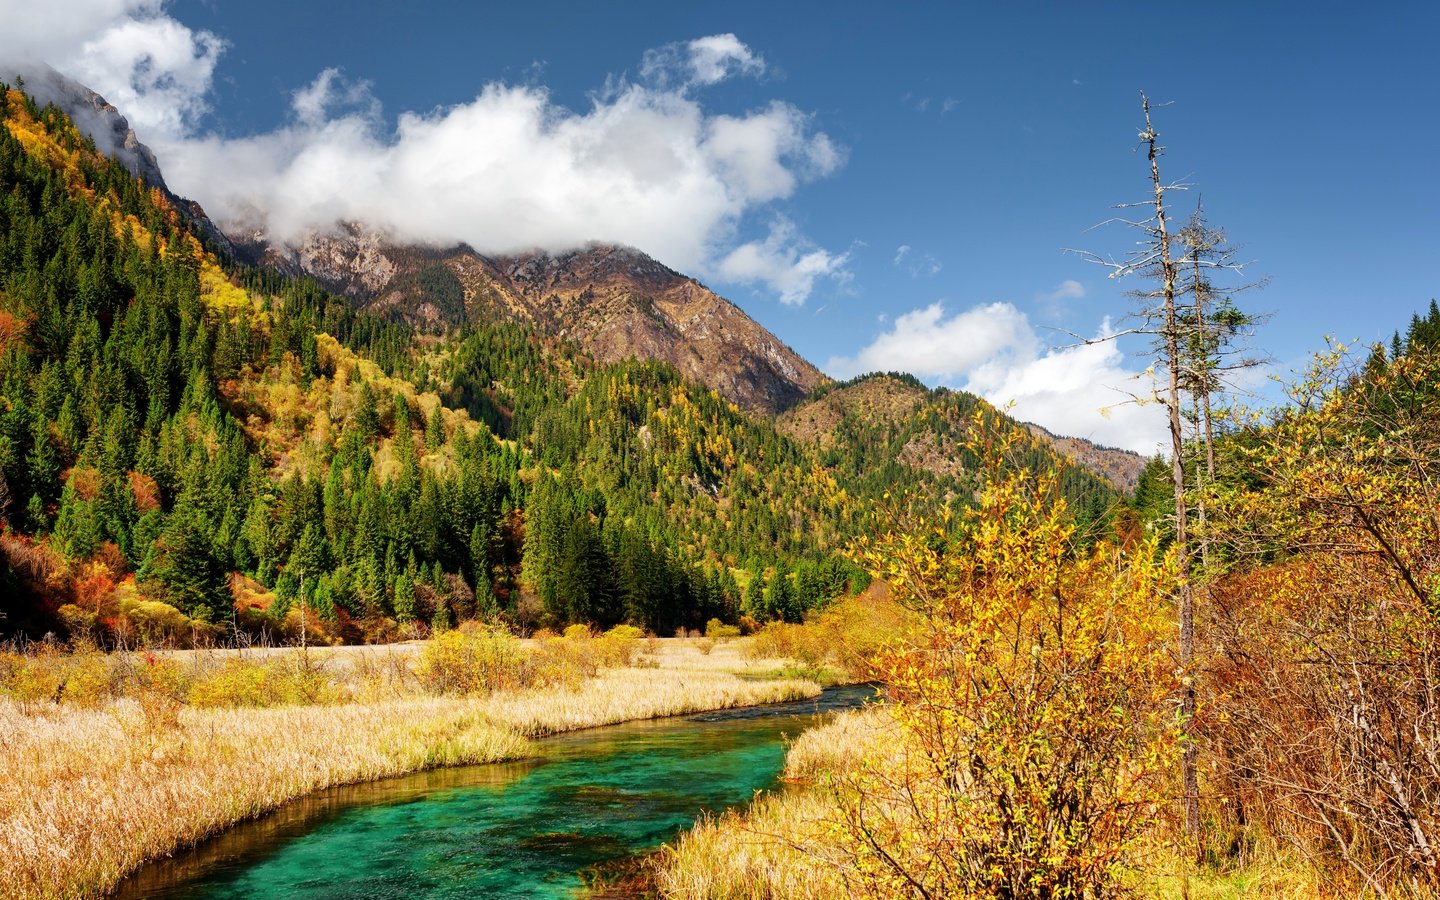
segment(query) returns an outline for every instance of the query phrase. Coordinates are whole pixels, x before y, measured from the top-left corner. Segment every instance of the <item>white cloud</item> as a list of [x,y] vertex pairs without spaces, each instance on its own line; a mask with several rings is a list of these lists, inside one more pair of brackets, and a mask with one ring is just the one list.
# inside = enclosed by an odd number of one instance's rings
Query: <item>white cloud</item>
[[[707,116],[695,99],[632,84],[580,114],[560,109],[541,88],[491,84],[472,102],[429,114],[402,113],[391,133],[364,106],[365,95],[345,86],[329,70],[295,96],[296,119],[284,129],[250,138],[182,137],[155,142],[171,187],[198,200],[223,224],[263,227],[273,236],[291,239],[340,221],[361,221],[388,230],[396,239],[441,244],[463,241],[484,252],[511,252],[535,248],[558,250],[596,240],[630,243],[678,268],[773,286],[787,303],[804,301],[816,277],[837,272],[845,257],[811,246],[788,223],[753,243],[734,246],[735,229],[747,214],[792,195],[802,181],[834,171],[839,157],[825,135],[810,133],[807,116],[780,101],[744,116]],[[362,109],[339,115],[331,109],[337,97]]]
[[900,245],[891,263],[896,267],[904,266],[912,278],[918,278],[922,276],[933,277],[942,270],[942,264],[935,258],[927,253],[922,253],[918,257],[912,256],[913,248],[909,245]]
[[0,32],[0,62],[17,67],[44,61],[97,91],[122,110],[136,130],[145,133],[180,133],[194,126],[207,109],[206,97],[225,42],[211,32],[192,30],[165,13],[163,0],[76,0],[64,3],[5,2],[0,3],[0,20],[6,24]]
[[[824,368],[834,377],[845,378],[869,371],[907,371],[925,380],[973,391],[1000,407],[1009,405],[1011,414],[1022,420],[1035,422],[1059,434],[1077,436],[1147,454],[1154,453],[1165,435],[1163,416],[1158,405],[1132,402],[1152,395],[1153,384],[1147,375],[1126,368],[1123,354],[1114,340],[1045,350],[1025,314],[1009,303],[992,303],[947,316],[941,302],[898,316],[893,325],[853,357],[833,357]],[[1096,337],[1109,337],[1111,328],[1107,320]]]
[[698,38],[683,44],[673,43],[646,52],[640,69],[641,75],[648,82],[662,88],[678,87],[684,89],[713,85],[736,75],[758,76],[764,73],[767,63],[732,33],[725,33]]
[[1083,299],[1086,295],[1086,288],[1079,282],[1072,279],[1066,279],[1047,295],[1046,299],[1053,301],[1060,301],[1070,299]]
[[320,127],[336,111],[348,111],[370,122],[379,122],[382,110],[381,104],[372,92],[372,84],[368,81],[348,82],[339,68],[324,69],[311,84],[292,93],[291,106],[298,123],[308,127]]
[[807,175],[816,177],[830,174],[841,165],[841,155],[824,134],[808,135],[808,116],[788,104],[775,101],[763,110],[740,117],[719,115],[709,118],[704,142],[707,153],[725,179],[751,201],[758,202],[789,196],[794,190],[798,179]]
[[951,383],[966,373],[1001,354],[1014,354],[1018,348],[1033,354],[1034,337],[1023,313],[1008,303],[996,303],[972,309],[947,318],[942,303],[937,301],[927,307],[909,312],[896,318],[890,331],[882,334],[853,358],[833,357],[825,368],[837,378],[847,378],[864,372],[901,370]]
[[701,37],[688,43],[690,69],[696,83],[706,85],[716,83],[736,73],[749,74],[758,74],[764,71],[766,64],[732,33]]
[[782,217],[773,221],[766,240],[748,242],[737,247],[722,259],[717,268],[717,274],[726,279],[742,283],[760,283],[779,293],[780,300],[787,304],[800,304],[809,296],[817,279],[824,277],[844,283],[850,276],[845,268],[849,253],[833,254],[811,244],[796,233],[793,223]]
[[[262,229],[275,239],[294,240],[342,221],[364,222],[400,241],[449,245],[460,241],[487,253],[568,249],[596,241],[631,244],[681,270],[765,284],[787,303],[803,302],[818,277],[841,277],[847,255],[813,246],[775,209],[806,181],[831,175],[844,164],[844,153],[797,107],[779,100],[742,114],[711,114],[699,100],[700,90],[731,77],[763,75],[766,62],[733,34],[711,35],[646,53],[639,83],[614,78],[580,111],[558,106],[542,86],[490,83],[470,102],[422,113],[402,112],[389,127],[367,82],[350,82],[336,69],[327,69],[291,95],[291,121],[274,131],[235,139],[200,132],[222,39],[190,29],[166,13],[164,0],[81,0],[60,6],[0,0],[0,60],[43,60],[103,94],[129,118],[139,137],[155,149],[170,188],[199,201],[222,227]],[[741,233],[758,221],[784,222],[765,238],[745,243]]]

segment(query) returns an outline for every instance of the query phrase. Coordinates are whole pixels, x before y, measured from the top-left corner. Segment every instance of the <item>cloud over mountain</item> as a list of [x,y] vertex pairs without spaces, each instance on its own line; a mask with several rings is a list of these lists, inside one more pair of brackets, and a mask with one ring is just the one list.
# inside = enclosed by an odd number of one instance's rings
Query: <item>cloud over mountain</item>
[[[7,30],[0,38],[0,60],[43,60],[102,93],[128,116],[140,137],[156,150],[171,188],[201,201],[223,226],[263,230],[272,238],[293,240],[339,221],[364,221],[397,241],[449,245],[460,241],[489,253],[569,249],[595,240],[631,244],[679,269],[761,284],[789,303],[802,302],[820,277],[844,278],[845,255],[821,249],[795,230],[778,207],[806,181],[827,176],[842,167],[845,156],[804,111],[780,99],[739,114],[711,112],[701,98],[706,88],[731,78],[763,75],[765,60],[732,34],[711,35],[651,50],[642,59],[637,80],[614,77],[579,111],[557,104],[543,87],[490,82],[469,102],[427,112],[401,112],[391,125],[367,84],[330,68],[293,93],[287,123],[271,132],[236,138],[201,131],[223,38],[190,28],[169,14],[162,0],[78,0],[83,9],[27,6],[23,14],[6,14]],[[757,228],[766,237],[747,240]]]
[[[1158,405],[1134,402],[1152,395],[1150,376],[1127,369],[1124,354],[1113,339],[1046,350],[1026,314],[1010,303],[990,303],[947,316],[943,303],[937,302],[894,319],[893,325],[852,357],[832,357],[823,368],[833,377],[846,378],[869,371],[905,371],[930,381],[971,391],[1010,411],[1016,418],[1041,423],[1050,430],[1152,455],[1166,436],[1164,420]],[[1112,331],[1108,320],[1101,325],[1096,337],[1109,337]]]

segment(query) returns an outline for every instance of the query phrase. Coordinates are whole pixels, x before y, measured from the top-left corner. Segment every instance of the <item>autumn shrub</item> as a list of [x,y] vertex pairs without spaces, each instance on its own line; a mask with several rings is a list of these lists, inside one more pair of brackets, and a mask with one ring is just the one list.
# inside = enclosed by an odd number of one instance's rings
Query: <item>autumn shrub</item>
[[324,704],[342,701],[346,696],[324,666],[302,654],[289,654],[273,659],[239,657],[226,659],[218,665],[197,673],[191,679],[185,698],[189,705],[199,708],[226,707],[248,707],[257,708],[288,705]]
[[121,655],[120,660],[124,693],[136,700],[142,712],[147,731],[153,733],[173,730],[178,727],[180,712],[189,689],[190,677],[185,668],[175,659],[162,656],[153,651],[145,651],[137,654]]
[[843,680],[862,681],[874,678],[870,662],[883,646],[902,640],[917,627],[916,615],[878,591],[862,595],[843,598],[809,615],[803,624],[776,622],[767,623],[752,636],[746,647],[747,656],[759,659],[790,659],[814,669],[831,669],[843,675]]
[[741,633],[740,627],[736,625],[727,625],[717,618],[713,618],[707,621],[705,631],[706,637],[717,639],[726,639],[739,637]]
[[825,658],[826,652],[820,635],[800,624],[774,621],[765,624],[751,638],[745,651],[748,656],[759,659],[791,659],[818,666]]
[[195,643],[203,643],[205,638],[212,638],[223,631],[222,627],[193,620],[180,610],[162,601],[126,597],[119,602],[119,612],[130,626],[124,630],[133,632],[141,646],[189,646]]
[[119,678],[109,658],[92,645],[82,642],[68,646],[46,641],[29,645],[23,650],[14,646],[0,651],[0,694],[24,704],[49,703],[67,703],[82,706],[97,706],[118,695],[120,690]]
[[327,618],[321,615],[313,608],[307,608],[302,619],[300,607],[296,605],[287,610],[281,626],[282,632],[290,644],[302,644],[302,625],[304,634],[304,643],[311,646],[336,645],[343,643],[342,635],[343,625],[338,618]]
[[1110,545],[1081,549],[1054,476],[1035,477],[1005,463],[1014,434],[977,417],[973,431],[989,441],[972,447],[986,464],[976,505],[959,522],[879,535],[861,549],[864,560],[920,622],[910,640],[877,647],[870,663],[884,685],[893,735],[882,755],[833,780],[832,791],[840,812],[834,826],[852,894],[864,897],[1108,897],[1121,895],[1139,843],[1171,792],[1179,735],[1172,699],[1178,686],[1169,652],[1166,597],[1174,582],[1173,564],[1149,546],[1127,555]]
[[500,690],[528,686],[534,679],[534,667],[527,658],[518,638],[505,629],[476,622],[468,622],[460,628],[447,631],[433,638],[422,651],[417,674],[423,686],[431,692],[444,694],[481,695]]
[[1355,373],[1338,352],[1322,357],[1310,375],[1295,387],[1295,406],[1238,441],[1244,481],[1216,505],[1221,537],[1243,568],[1219,582],[1213,596],[1211,672],[1218,713],[1207,721],[1206,734],[1233,805],[1217,812],[1229,827],[1262,827],[1290,842],[1341,894],[1440,896],[1440,543],[1440,354],[1418,349],[1387,364]]
[[412,696],[420,691],[420,681],[407,653],[397,647],[387,647],[353,655],[349,661],[352,686],[350,692],[361,701]]
[[594,652],[599,666],[606,668],[617,668],[632,665],[642,650],[644,634],[642,630],[634,626],[622,624],[614,627],[593,639]]
[[536,633],[531,661],[531,680],[536,684],[559,685],[577,689],[586,678],[594,677],[600,670],[600,661],[592,634],[587,625],[571,625],[559,636],[544,630]]

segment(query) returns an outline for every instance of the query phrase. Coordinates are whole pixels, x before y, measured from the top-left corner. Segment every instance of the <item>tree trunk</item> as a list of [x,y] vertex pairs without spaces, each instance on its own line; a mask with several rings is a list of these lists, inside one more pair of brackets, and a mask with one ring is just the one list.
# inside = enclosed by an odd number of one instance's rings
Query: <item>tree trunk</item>
[[1185,831],[1198,856],[1200,852],[1200,829],[1198,775],[1198,748],[1193,738],[1196,698],[1192,669],[1194,658],[1194,610],[1183,459],[1183,436],[1180,401],[1180,358],[1179,325],[1176,306],[1177,266],[1173,258],[1164,201],[1165,188],[1160,178],[1158,159],[1161,150],[1151,121],[1149,99],[1141,92],[1147,131],[1141,136],[1147,143],[1153,189],[1164,309],[1164,334],[1168,381],[1166,398],[1172,453],[1172,478],[1175,501],[1175,545],[1177,550],[1179,619],[1179,657],[1184,676],[1181,711],[1182,743],[1182,770]]

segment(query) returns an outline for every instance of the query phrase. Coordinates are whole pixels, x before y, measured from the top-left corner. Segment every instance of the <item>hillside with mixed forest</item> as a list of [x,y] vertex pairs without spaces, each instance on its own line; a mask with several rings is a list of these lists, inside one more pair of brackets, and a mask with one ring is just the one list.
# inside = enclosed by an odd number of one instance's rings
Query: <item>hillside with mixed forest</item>
[[[6,632],[86,631],[102,638],[296,636],[302,626],[317,639],[384,640],[472,618],[502,619],[520,628],[626,622],[661,633],[718,620],[795,619],[864,581],[844,551],[868,526],[887,491],[928,507],[968,503],[974,488],[959,438],[978,398],[897,382],[903,397],[872,416],[839,401],[887,379],[835,387],[772,338],[728,375],[711,364],[763,330],[731,304],[635,251],[597,246],[563,256],[478,261],[475,279],[455,287],[453,254],[442,271],[408,263],[370,292],[335,293],[309,274],[233,259],[190,207],[103,154],[61,109],[6,87],[0,143],[0,482]],[[1106,481],[1062,461],[1044,442],[1028,441],[1018,466],[1065,470],[1065,491],[1090,520],[1101,520],[1118,495]],[[637,320],[685,339],[662,347],[631,327]],[[825,439],[799,425],[825,411]],[[795,407],[779,421],[766,411]]]
[[241,258],[294,275],[313,277],[323,286],[354,301],[360,308],[398,319],[427,332],[442,332],[471,323],[497,320],[523,324],[572,341],[596,359],[610,363],[636,357],[664,361],[688,378],[706,385],[747,411],[769,415],[784,410],[829,379],[728,300],[633,248],[597,244],[561,254],[535,252],[512,257],[486,257],[463,245],[445,249],[397,245],[360,225],[349,222],[327,232],[311,234],[296,244],[267,241],[253,234],[239,244]]

